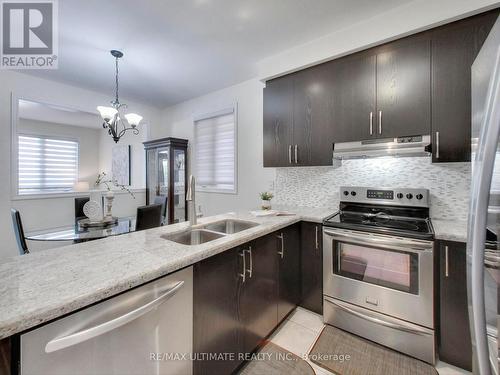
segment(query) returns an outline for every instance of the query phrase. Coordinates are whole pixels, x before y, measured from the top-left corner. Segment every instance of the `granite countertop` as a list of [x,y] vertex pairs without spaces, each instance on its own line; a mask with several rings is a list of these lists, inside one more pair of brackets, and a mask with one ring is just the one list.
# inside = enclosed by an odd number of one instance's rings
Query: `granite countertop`
[[320,222],[334,211],[329,209],[293,208],[281,206],[280,210],[287,210],[295,214],[290,216],[256,217],[246,213],[232,213],[199,219],[199,225],[232,218],[257,222],[258,226],[200,245],[188,246],[165,240],[160,236],[184,231],[190,226],[186,222],[94,241],[77,244],[9,258],[0,262],[0,339],[13,335],[132,288],[190,265],[234,247],[302,220]]
[[452,220],[436,219],[432,219],[432,224],[434,228],[435,234],[435,239],[446,240],[450,241],[463,242],[467,241],[467,220]]

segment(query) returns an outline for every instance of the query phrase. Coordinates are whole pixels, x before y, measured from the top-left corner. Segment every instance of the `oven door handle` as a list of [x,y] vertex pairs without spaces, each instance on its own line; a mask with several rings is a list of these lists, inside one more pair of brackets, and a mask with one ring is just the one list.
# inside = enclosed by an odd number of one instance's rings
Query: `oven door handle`
[[407,325],[395,323],[388,321],[369,315],[365,313],[346,306],[344,304],[327,297],[325,297],[326,300],[338,308],[348,313],[360,318],[368,321],[374,323],[398,330],[415,334],[424,335],[428,335],[431,333],[427,330],[418,328],[413,325]]
[[395,237],[390,237],[386,238],[379,236],[368,236],[358,232],[358,233],[334,231],[328,229],[324,229],[324,234],[329,236],[336,240],[367,246],[376,246],[391,249],[397,249],[412,252],[420,253],[423,251],[427,251],[432,252],[433,244],[431,241],[414,240],[407,240]]

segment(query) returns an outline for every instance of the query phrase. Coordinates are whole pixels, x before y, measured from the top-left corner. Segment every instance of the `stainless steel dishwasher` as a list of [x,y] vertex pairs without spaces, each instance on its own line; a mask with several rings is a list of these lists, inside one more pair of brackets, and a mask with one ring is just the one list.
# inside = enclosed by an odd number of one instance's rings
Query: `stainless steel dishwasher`
[[192,351],[193,307],[193,285],[192,266],[152,282],[21,335],[21,375],[128,375],[132,374],[149,375],[177,374],[188,375],[192,374],[192,364],[189,356]]

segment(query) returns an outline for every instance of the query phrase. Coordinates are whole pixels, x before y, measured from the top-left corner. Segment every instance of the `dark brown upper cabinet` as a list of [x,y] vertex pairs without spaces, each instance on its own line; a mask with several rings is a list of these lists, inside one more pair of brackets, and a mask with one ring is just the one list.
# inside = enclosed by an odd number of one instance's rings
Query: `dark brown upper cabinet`
[[499,14],[497,10],[469,18],[432,30],[432,118],[433,162],[451,162],[470,161],[471,149],[471,66],[494,23]]
[[380,138],[388,138],[402,136],[424,135],[430,133],[431,125],[431,99],[430,94],[431,82],[431,52],[429,35],[424,33],[417,36],[405,38],[378,48],[376,60],[377,68],[377,97],[376,128],[374,133]]
[[331,100],[331,94],[332,90],[330,73],[325,65],[322,65],[267,82],[264,92],[264,167],[331,165],[332,153]]
[[333,131],[331,117],[333,85],[331,64],[327,63],[298,72],[293,75],[293,160],[297,165],[304,166],[313,165],[318,166],[332,164],[332,155]]
[[333,143],[432,134],[433,162],[470,161],[471,92],[471,66],[498,15],[498,9],[404,38],[269,81],[264,91],[264,167],[331,165]]
[[358,53],[341,58],[330,63],[332,79],[332,105],[331,120],[333,136],[332,137],[332,142],[346,142],[367,139],[375,135],[376,127],[376,57],[371,51]]
[[280,167],[292,165],[292,151],[291,149],[293,141],[293,81],[288,75],[268,82],[264,91],[263,114],[264,127],[263,132],[263,141],[264,167]]

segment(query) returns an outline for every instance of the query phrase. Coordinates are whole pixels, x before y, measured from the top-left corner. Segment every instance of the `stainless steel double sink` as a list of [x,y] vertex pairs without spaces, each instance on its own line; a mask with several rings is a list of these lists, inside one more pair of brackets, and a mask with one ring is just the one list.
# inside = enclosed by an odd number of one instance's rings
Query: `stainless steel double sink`
[[185,245],[197,245],[212,241],[220,238],[252,228],[260,224],[248,221],[232,219],[227,219],[189,229],[180,233],[162,235],[161,237],[164,239]]

